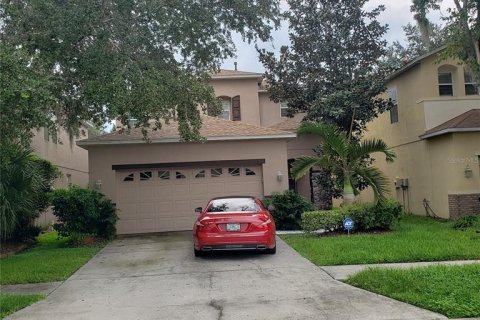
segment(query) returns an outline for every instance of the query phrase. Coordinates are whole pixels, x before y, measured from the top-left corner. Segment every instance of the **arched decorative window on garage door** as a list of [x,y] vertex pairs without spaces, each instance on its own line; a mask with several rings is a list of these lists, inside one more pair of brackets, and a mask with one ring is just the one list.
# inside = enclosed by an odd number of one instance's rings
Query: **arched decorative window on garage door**
[[123,181],[127,182],[130,181],[134,181],[134,173],[131,173],[124,177]]
[[170,171],[166,170],[159,170],[158,173],[158,177],[162,180],[169,180],[170,178]]
[[150,171],[146,171],[144,172],[140,172],[140,180],[143,181],[150,180],[152,177],[152,172]]

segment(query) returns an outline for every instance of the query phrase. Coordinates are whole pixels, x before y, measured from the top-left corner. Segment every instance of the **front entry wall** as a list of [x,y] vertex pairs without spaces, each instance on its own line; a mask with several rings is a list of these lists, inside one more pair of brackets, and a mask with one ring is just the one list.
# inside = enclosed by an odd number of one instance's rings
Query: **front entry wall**
[[116,171],[117,203],[119,219],[117,226],[117,234],[125,234],[170,231],[191,230],[196,217],[194,210],[197,207],[204,207],[210,198],[223,196],[240,195],[263,196],[262,167],[258,165],[241,167],[235,166],[208,168],[210,167],[192,168],[171,168],[126,170]]

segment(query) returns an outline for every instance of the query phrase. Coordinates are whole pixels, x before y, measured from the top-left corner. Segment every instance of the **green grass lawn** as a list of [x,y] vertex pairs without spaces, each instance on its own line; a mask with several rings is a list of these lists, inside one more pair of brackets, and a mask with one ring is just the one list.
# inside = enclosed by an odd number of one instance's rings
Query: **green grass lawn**
[[35,247],[15,255],[0,259],[0,284],[4,285],[9,284],[35,283],[57,281],[65,280],[80,267],[95,255],[103,246],[103,244],[88,246],[71,247],[67,245],[68,238],[58,238],[56,232],[49,232],[38,237],[38,243]]
[[476,233],[475,228],[464,230],[453,230],[451,221],[439,221],[428,218],[408,215],[404,217],[392,232],[373,234],[344,235],[338,236],[285,235],[281,238],[302,255],[317,265],[335,265],[381,263],[452,260],[473,259],[480,259],[480,233]]
[[480,317],[480,264],[460,266],[434,266],[404,270],[392,269],[369,269],[355,275],[347,280],[349,284],[399,300],[427,309],[443,314],[451,318],[470,317]]
[[8,315],[16,311],[26,307],[36,302],[45,298],[45,295],[22,295],[10,294],[0,293],[0,319],[2,319]]

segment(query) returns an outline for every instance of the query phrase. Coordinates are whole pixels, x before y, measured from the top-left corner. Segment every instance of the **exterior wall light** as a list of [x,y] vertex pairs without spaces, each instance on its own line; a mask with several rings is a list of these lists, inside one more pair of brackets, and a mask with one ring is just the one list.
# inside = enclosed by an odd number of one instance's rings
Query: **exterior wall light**
[[95,184],[95,190],[99,191],[101,190],[102,182],[100,179],[96,181]]
[[468,164],[467,164],[464,170],[464,174],[466,178],[471,178],[473,175],[473,171]]
[[277,177],[277,181],[279,182],[283,181],[283,174],[279,171],[278,170]]

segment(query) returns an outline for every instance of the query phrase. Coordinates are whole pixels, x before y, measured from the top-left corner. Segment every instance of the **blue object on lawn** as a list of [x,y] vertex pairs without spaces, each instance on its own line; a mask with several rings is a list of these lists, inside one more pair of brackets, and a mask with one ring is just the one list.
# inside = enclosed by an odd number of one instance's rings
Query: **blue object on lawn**
[[345,218],[343,221],[343,225],[345,229],[349,231],[353,229],[354,225],[354,223],[352,219],[350,218]]

